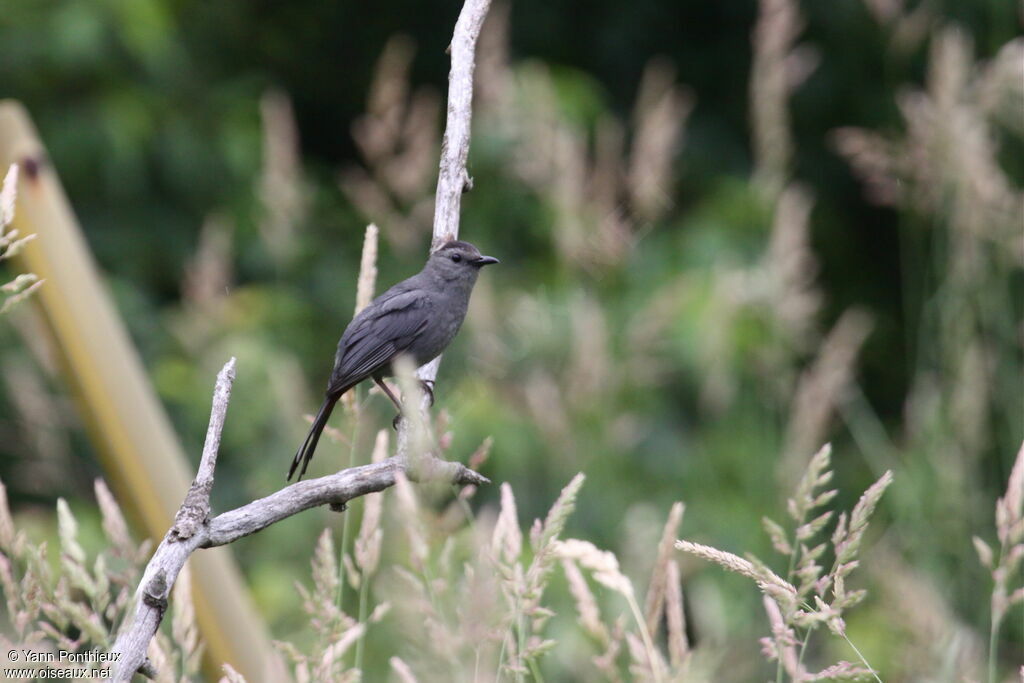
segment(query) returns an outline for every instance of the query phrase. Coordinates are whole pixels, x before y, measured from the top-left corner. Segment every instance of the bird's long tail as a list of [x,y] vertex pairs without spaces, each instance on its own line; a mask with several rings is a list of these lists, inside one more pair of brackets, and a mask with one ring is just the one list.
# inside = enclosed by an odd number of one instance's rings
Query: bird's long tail
[[287,478],[290,482],[301,461],[302,466],[298,477],[299,481],[305,473],[308,465],[312,458],[322,432],[340,396],[340,395],[328,395],[322,404],[315,418],[305,439],[295,455],[289,470]]

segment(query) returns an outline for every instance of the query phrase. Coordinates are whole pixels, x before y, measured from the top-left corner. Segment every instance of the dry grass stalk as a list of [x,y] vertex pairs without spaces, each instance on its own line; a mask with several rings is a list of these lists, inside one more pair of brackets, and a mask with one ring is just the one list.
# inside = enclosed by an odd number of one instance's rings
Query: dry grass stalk
[[360,264],[360,269],[357,284],[357,294],[354,314],[358,315],[372,300],[374,296],[377,274],[378,237],[379,231],[376,225],[372,223],[367,226],[365,233]]
[[873,326],[868,314],[858,309],[851,309],[844,312],[826,337],[812,365],[801,374],[793,397],[780,470],[780,474],[784,481],[791,481],[799,467],[799,460],[825,439],[833,416],[840,405],[854,377],[857,357]]
[[363,154],[372,161],[384,159],[394,148],[394,143],[400,134],[406,103],[409,93],[409,71],[415,51],[414,42],[407,36],[396,36],[389,40],[377,63],[367,102],[368,113],[353,125],[354,137]]
[[1019,134],[1024,134],[1024,123],[1020,118],[1019,113],[1024,107],[1024,38],[1018,37],[1004,45],[990,62],[982,67],[975,83],[975,89],[981,109],[998,122],[1014,130]]
[[307,652],[303,652],[290,642],[275,641],[274,645],[292,661],[294,679],[300,681],[358,681],[361,675],[359,671],[347,665],[345,661],[346,654],[364,636],[372,618],[365,623],[359,622],[347,614],[338,606],[336,598],[339,585],[339,577],[336,558],[337,553],[328,528],[321,533],[311,564],[313,584],[310,590],[297,581],[295,585],[300,596],[312,630],[317,635],[314,646]]
[[[470,529],[447,529],[439,554],[432,549],[441,536],[425,536],[411,542],[410,557],[413,572],[397,566],[392,574],[392,591],[403,597],[396,602],[405,639],[412,649],[408,668],[427,680],[479,679],[486,671],[500,678],[523,675],[535,669],[538,659],[556,644],[541,633],[553,613],[542,604],[552,565],[559,560],[554,550],[583,478],[576,477],[557,500],[544,522],[536,521],[531,536],[532,552],[525,549],[516,513],[515,499],[510,487],[503,485],[498,519],[492,523],[485,512]],[[437,518],[428,510],[418,506],[417,517],[434,519],[429,528],[437,529]],[[406,502],[397,511],[404,527],[412,506]],[[466,538],[468,533],[468,548],[455,540],[460,536]],[[430,672],[447,671],[443,679]],[[460,560],[459,555],[468,552],[468,559]]]
[[532,421],[545,435],[550,442],[567,446],[572,443],[573,433],[571,427],[571,422],[564,395],[556,377],[551,373],[539,368],[534,368],[525,379],[521,394]]
[[674,558],[666,565],[666,603],[665,608],[667,627],[667,636],[670,661],[673,669],[680,670],[684,667],[690,654],[690,645],[687,633],[686,616],[683,598],[681,576],[678,562]]
[[[492,561],[500,576],[500,586],[508,611],[505,623],[500,667],[512,673],[528,671],[540,656],[554,645],[553,641],[543,640],[538,634],[553,613],[541,605],[543,594],[551,571],[558,558],[558,539],[575,505],[575,500],[585,477],[578,473],[562,491],[543,523],[536,519],[529,535],[533,554],[530,564],[524,564],[519,541],[518,524],[513,524],[515,511],[514,498],[510,488],[503,488],[502,512],[492,536],[491,547],[499,552],[492,552]],[[519,547],[521,552],[512,554]]]
[[634,141],[630,151],[628,183],[631,205],[638,221],[644,222],[656,219],[674,204],[671,194],[672,165],[682,144],[684,129],[683,125],[693,107],[693,97],[676,85],[675,68],[667,61],[655,59],[648,63],[641,78],[640,89],[634,109]]
[[[914,224],[928,226],[937,232],[934,258],[940,280],[933,300],[936,312],[927,318],[919,337],[929,340],[907,404],[908,439],[929,457],[936,483],[933,497],[947,507],[971,507],[975,502],[967,498],[976,463],[989,449],[993,422],[999,420],[1009,401],[999,393],[998,368],[1017,349],[1018,337],[1000,331],[1009,327],[1005,312],[1010,303],[1002,285],[1024,261],[1019,217],[1024,213],[1024,194],[1004,168],[1004,142],[1024,133],[1018,114],[1024,97],[1024,44],[1019,37],[1003,45],[988,64],[975,64],[972,42],[965,31],[951,24],[936,31],[930,47],[926,87],[909,89],[897,99],[904,122],[899,135],[884,135],[861,129],[842,129],[834,140],[863,181],[870,200],[897,207],[912,217]],[[981,562],[994,574],[989,680],[995,680],[998,623],[1006,596],[999,586],[997,551],[980,538],[973,539]],[[942,653],[960,665],[966,676],[978,677],[972,669],[975,647],[954,620],[941,633],[958,643],[956,654]]]
[[[686,273],[664,285],[631,320],[629,336],[636,360],[631,359],[627,375],[655,383],[671,372],[669,363],[658,360],[671,353],[670,322],[697,312],[701,333],[695,343],[702,374],[700,404],[711,413],[720,413],[730,406],[738,394],[744,362],[755,365],[782,400],[791,400],[800,353],[812,349],[820,340],[818,317],[823,296],[816,282],[817,262],[811,247],[810,223],[811,199],[804,189],[792,183],[786,186],[776,201],[770,242],[762,257],[749,266],[718,265],[704,273]],[[744,345],[745,327],[753,320],[770,330],[770,343],[760,345],[752,358],[737,357]]]
[[[141,566],[148,554],[148,544],[137,545],[130,537],[122,514],[104,483],[98,479],[95,486],[107,547],[91,558],[80,542],[78,521],[63,498],[57,501],[58,534],[60,545],[60,569],[57,575],[51,570],[46,543],[33,543],[25,532],[18,530],[8,508],[5,487],[0,482],[0,591],[4,596],[9,627],[5,627],[0,642],[10,649],[23,649],[41,653],[56,653],[58,649],[76,653],[108,649],[113,641],[112,630],[129,617],[135,585],[141,574]],[[177,662],[183,677],[193,672],[201,648],[196,633],[190,595],[183,594],[174,617],[175,643],[165,636],[160,644],[154,643],[152,653],[163,662]],[[55,660],[40,667],[57,670],[68,669],[73,664]],[[174,678],[168,670],[165,675]]]
[[77,420],[58,392],[52,391],[39,367],[13,355],[0,363],[0,372],[12,409],[8,417],[10,429],[17,433],[24,450],[34,457],[15,459],[16,465],[12,467],[11,480],[23,490],[53,490],[69,483],[69,473],[75,470],[71,457],[71,433]]
[[258,225],[261,236],[272,258],[280,262],[286,262],[295,252],[298,242],[295,238],[298,227],[304,222],[309,210],[309,200],[302,173],[299,134],[290,100],[284,92],[272,89],[265,92],[260,101],[263,161],[258,189],[258,194],[263,207],[264,214]]
[[598,550],[591,542],[576,539],[556,542],[555,553],[562,559],[570,559],[589,570],[596,581],[606,587],[619,593],[628,599],[633,599],[635,595],[631,581],[620,571],[618,561],[614,554],[609,551]]
[[[371,302],[374,296],[377,274],[378,239],[379,231],[375,224],[370,223],[365,231],[360,263],[360,269],[357,281],[357,290],[354,314],[357,314]],[[341,396],[346,412],[356,411],[358,391],[350,391]]]
[[583,630],[594,639],[603,647],[607,647],[610,641],[609,630],[601,618],[599,606],[587,582],[575,561],[569,558],[562,558],[561,564],[567,580],[570,592],[574,598],[578,615],[578,621]]
[[989,680],[996,680],[998,641],[999,630],[1008,611],[1017,604],[1024,604],[1024,585],[1015,586],[1015,582],[1020,583],[1020,569],[1024,560],[1024,443],[1022,443],[1009,476],[1006,492],[996,503],[995,512],[996,529],[999,542],[998,557],[988,544],[976,535],[973,539],[974,545],[983,566],[991,572],[993,587],[991,598],[991,616],[989,646]]
[[102,527],[107,540],[114,554],[121,559],[133,564],[138,564],[148,555],[150,544],[148,540],[140,546],[131,539],[126,521],[110,490],[102,479],[97,478],[94,483],[94,490],[102,519]]
[[428,541],[420,513],[420,508],[416,494],[407,478],[402,474],[396,481],[395,491],[398,505],[398,512],[409,543],[411,563],[416,570],[421,572],[425,569],[429,554],[429,546]]
[[803,22],[797,3],[792,0],[760,0],[758,18],[752,37],[754,56],[749,84],[751,128],[754,140],[755,181],[773,202],[790,179],[793,144],[787,102],[789,95],[813,70],[817,62],[817,55],[806,48],[794,48],[794,43],[803,29]]
[[[497,136],[508,140],[514,153],[513,169],[517,176],[548,202],[555,215],[554,237],[557,249],[565,260],[592,272],[619,265],[652,223],[671,209],[672,167],[683,140],[683,127],[692,105],[692,97],[674,82],[674,70],[666,62],[654,61],[645,69],[634,111],[630,149],[625,149],[626,135],[623,124],[609,117],[601,118],[591,134],[562,115],[555,81],[544,68],[533,63],[517,67],[513,73],[499,50],[488,68],[487,96],[481,101],[482,113]],[[490,44],[503,44],[497,34],[506,27],[499,16],[485,34]]]
[[836,555],[835,562],[837,568],[841,568],[847,563],[852,562],[857,554],[870,518],[887,487],[892,483],[893,475],[891,471],[887,471],[863,493],[850,515],[848,525],[843,524],[844,515],[840,515],[840,521],[834,534],[832,540]]
[[187,564],[180,574],[174,588],[173,613],[171,624],[171,639],[179,656],[178,669],[183,677],[193,678],[198,674],[204,649],[199,636],[199,631],[192,596],[191,569]]
[[206,218],[200,231],[198,247],[186,265],[182,286],[182,298],[198,315],[191,320],[197,326],[202,323],[202,330],[189,330],[187,334],[179,334],[183,339],[199,337],[203,340],[216,324],[229,290],[234,281],[233,260],[234,224],[228,217],[217,214],[210,214]]
[[904,54],[908,54],[919,46],[928,36],[936,19],[933,8],[928,3],[921,3],[908,12],[904,0],[863,0],[866,6],[876,22],[888,28],[890,36],[890,46],[892,50]]
[[367,167],[351,166],[340,175],[340,187],[363,214],[380,222],[385,236],[393,246],[411,248],[430,225],[433,201],[430,193],[438,145],[437,124],[439,109],[437,95],[423,88],[410,96],[409,71],[414,50],[411,40],[400,35],[388,42],[378,62],[368,99],[367,112],[353,124],[353,137]]
[[475,470],[479,470],[482,465],[486,462],[489,457],[494,442],[493,437],[488,436],[467,460],[467,466]]
[[570,320],[573,330],[572,338],[573,348],[570,365],[566,370],[565,382],[566,390],[559,392],[560,397],[572,404],[594,401],[594,396],[614,393],[621,378],[613,369],[614,365],[611,359],[608,325],[603,308],[593,297],[581,293],[570,309]]
[[871,669],[858,664],[846,661],[841,661],[816,673],[810,674],[804,674],[802,681],[848,681],[869,680],[873,678],[877,679],[876,673]]
[[417,679],[408,665],[400,658],[395,655],[388,660],[391,668],[402,683],[417,683]]
[[12,164],[9,168],[0,188],[0,236],[2,236],[5,229],[13,220],[15,213],[19,168],[17,164]]
[[795,348],[806,351],[818,339],[816,317],[821,307],[823,295],[816,285],[818,270],[817,260],[811,248],[810,217],[813,202],[808,190],[798,184],[789,184],[782,191],[776,204],[771,236],[763,264],[770,281],[771,305],[775,319]]
[[[580,626],[602,650],[590,660],[606,680],[619,681],[621,677],[617,660],[624,644],[630,658],[629,670],[634,680],[686,680],[690,660],[679,568],[671,554],[683,511],[683,505],[677,502],[671,510],[659,548],[645,602],[645,609],[642,613],[631,582],[620,570],[617,558],[610,552],[600,550],[588,542],[574,539],[558,542],[556,546],[576,608]],[[580,567],[587,570],[595,581],[624,597],[632,615],[633,630],[629,629],[624,615],[611,627],[601,615],[601,609]],[[667,659],[655,645],[655,638],[663,614],[667,618]]]
[[795,611],[797,604],[796,600],[797,592],[795,587],[762,565],[757,564],[733,554],[705,545],[681,540],[675,542],[675,548],[712,562],[730,571],[737,573],[753,580],[764,594],[772,598],[789,612]]
[[967,471],[970,465],[977,465],[989,445],[990,431],[989,419],[990,403],[993,399],[991,388],[995,381],[999,360],[997,351],[990,341],[977,334],[960,345],[960,352],[954,366],[956,377],[952,379],[948,397],[951,428],[956,435],[959,447],[957,456],[962,460],[959,473],[964,479],[970,476]]
[[[6,230],[14,218],[19,174],[18,164],[11,164],[0,188],[0,261],[11,258],[21,251],[36,236],[19,237],[18,229]],[[0,295],[3,299],[0,309],[1,315],[31,295],[43,282],[33,273],[22,273],[13,280],[0,285]]]
[[169,640],[165,634],[161,632],[154,637],[149,644],[147,651],[147,659],[155,672],[154,683],[177,683],[173,672],[172,659],[168,651],[170,644]]
[[904,558],[905,548],[884,538],[872,549],[871,562],[864,562],[864,568],[873,578],[872,582],[880,592],[881,603],[888,605],[891,612],[899,617],[899,630],[907,635],[902,639],[899,657],[889,662],[891,669],[905,671],[929,671],[936,661],[948,662],[948,672],[959,680],[983,680],[985,647],[973,624],[967,623],[952,605],[948,586],[939,583],[929,571]]
[[878,23],[883,24],[887,24],[894,20],[904,9],[904,0],[864,0],[864,4]]
[[[997,139],[988,120],[999,108],[993,104],[993,83],[1012,82],[1014,69],[1000,66],[975,73],[971,56],[972,46],[962,31],[950,26],[934,39],[930,56],[927,90],[905,92],[898,101],[907,131],[902,139],[887,138],[863,129],[839,129],[834,138],[839,151],[846,156],[865,184],[869,198],[879,203],[902,206],[947,219],[957,240],[950,251],[952,259],[962,261],[958,268],[971,268],[970,261],[977,250],[971,241],[980,238],[1008,246],[1019,240],[1017,219],[1024,208],[1024,193],[1014,189],[998,161]],[[1011,56],[1020,48],[1012,43],[1005,48]],[[1015,92],[1019,87],[1011,85],[1005,92]]]
[[[772,628],[772,637],[762,639],[763,650],[767,657],[778,662],[777,680],[781,681],[784,671],[795,681],[822,680],[841,675],[879,678],[846,635],[843,612],[864,600],[865,590],[846,590],[846,579],[858,565],[857,556],[870,518],[893,478],[891,470],[886,472],[866,490],[850,513],[841,513],[830,538],[835,560],[828,573],[818,562],[829,544],[810,545],[811,541],[822,533],[833,517],[831,510],[811,518],[814,511],[832,500],[837,492],[833,490],[819,491],[833,479],[830,467],[831,448],[827,445],[812,457],[787,507],[796,527],[791,536],[782,526],[765,517],[765,526],[774,548],[782,554],[789,556],[789,569],[784,580],[753,556],[746,559],[711,547],[680,540],[675,546],[754,580],[767,598],[765,605]],[[811,631],[822,625],[845,640],[861,659],[862,666],[841,662],[817,674],[807,674],[800,665]],[[795,654],[793,649],[798,642],[800,649]],[[802,640],[797,633],[807,632]]]
[[246,683],[246,678],[229,664],[222,664],[222,670],[224,675],[219,679],[218,683]]
[[506,482],[501,485],[501,495],[500,510],[491,541],[491,552],[505,564],[510,565],[517,561],[522,551],[522,535],[520,530],[515,501],[510,485]]
[[797,647],[799,643],[795,632],[786,622],[777,603],[770,597],[765,594],[762,598],[773,636],[761,638],[762,652],[769,661],[776,660],[780,662],[785,672],[795,681],[799,681],[804,677],[806,670],[800,662]]
[[[359,532],[354,544],[354,555],[364,580],[373,575],[379,566],[383,533],[381,522],[384,498],[383,494],[369,496],[366,500]],[[371,459],[372,462],[381,462],[388,454],[388,432],[382,429],[378,431]]]
[[683,502],[676,502],[672,506],[658,546],[657,554],[646,594],[644,607],[645,621],[648,630],[655,638],[664,611],[666,599],[673,590],[679,591],[679,586],[673,587],[670,572],[674,559],[673,555],[674,541],[678,536],[685,509]]
[[638,638],[631,632],[626,632],[626,640],[633,661],[632,670],[634,674],[657,681],[665,680],[665,663],[654,646],[651,634],[647,628],[636,599],[631,581],[620,571],[617,559],[613,553],[600,550],[589,542],[576,539],[556,542],[555,551],[563,560],[568,560],[589,570],[595,581],[620,594],[626,601],[633,615],[639,634]]

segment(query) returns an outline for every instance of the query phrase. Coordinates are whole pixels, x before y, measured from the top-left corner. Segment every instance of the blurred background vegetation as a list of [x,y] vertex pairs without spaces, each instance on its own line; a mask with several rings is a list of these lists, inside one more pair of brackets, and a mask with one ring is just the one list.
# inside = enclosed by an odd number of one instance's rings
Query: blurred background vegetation
[[[567,532],[616,551],[628,575],[645,576],[671,502],[688,504],[681,535],[729,550],[771,555],[760,519],[776,516],[811,454],[831,440],[842,508],[887,468],[896,471],[860,570],[871,599],[848,617],[850,635],[887,680],[951,680],[978,675],[987,652],[989,575],[975,557],[971,536],[994,537],[993,511],[1024,433],[1024,197],[1024,47],[1021,4],[1004,0],[941,1],[841,0],[827,3],[649,0],[579,4],[524,0],[494,7],[482,41],[470,169],[475,189],[464,198],[462,236],[503,261],[480,279],[466,326],[442,364],[435,406],[448,412],[454,436],[448,456],[465,459],[490,435],[494,446],[483,473],[515,489],[521,523],[542,515],[576,471],[588,475]],[[198,2],[190,0],[41,0],[7,4],[0,18],[0,94],[23,101],[32,114],[176,430],[197,463],[215,374],[228,356],[238,356],[239,370],[221,454],[214,504],[224,510],[278,489],[329,372],[337,339],[352,313],[363,231],[369,221],[381,226],[378,291],[420,268],[428,243],[448,62],[444,52],[460,2]],[[21,522],[54,534],[53,500],[65,496],[86,528],[98,529],[91,481],[101,473],[60,380],[33,342],[34,316],[24,305],[0,324],[0,473]],[[323,526],[341,529],[338,515],[314,510],[234,545],[256,602],[277,639],[300,638],[305,620],[294,590]],[[682,567],[693,637],[732,658],[724,680],[764,679],[755,638],[768,630],[758,596],[744,581],[688,560]],[[375,430],[391,421],[388,401],[371,395],[369,427],[356,431],[356,459],[368,460]],[[1012,617],[1002,631],[1006,671],[1023,653],[1024,623]],[[312,466],[315,475],[348,463],[348,445],[327,441]],[[352,413],[333,422],[345,439],[353,437]],[[494,505],[495,487],[476,494],[475,509]]]

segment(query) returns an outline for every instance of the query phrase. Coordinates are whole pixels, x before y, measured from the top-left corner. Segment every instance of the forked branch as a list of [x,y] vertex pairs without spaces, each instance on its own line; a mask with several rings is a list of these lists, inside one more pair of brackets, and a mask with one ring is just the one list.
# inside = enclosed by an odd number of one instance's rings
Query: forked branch
[[146,663],[146,650],[162,620],[173,585],[189,556],[197,550],[228,544],[305,510],[323,505],[342,510],[350,500],[394,486],[399,471],[412,481],[440,480],[462,485],[490,483],[488,479],[459,463],[443,461],[428,454],[417,458],[413,468],[405,456],[395,456],[380,462],[352,468],[319,478],[297,482],[266,497],[211,518],[209,512],[217,450],[225,420],[236,361],[232,358],[218,375],[207,438],[199,470],[171,528],[148,563],[137,593],[138,602],[133,620],[122,628],[113,649],[119,656],[113,680],[126,681]]

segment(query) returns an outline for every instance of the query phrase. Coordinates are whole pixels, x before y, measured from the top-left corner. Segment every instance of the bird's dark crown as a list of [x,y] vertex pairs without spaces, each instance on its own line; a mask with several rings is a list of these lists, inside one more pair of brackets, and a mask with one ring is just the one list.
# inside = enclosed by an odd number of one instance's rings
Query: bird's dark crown
[[451,249],[456,249],[462,251],[476,252],[480,253],[476,246],[468,242],[459,240],[450,240],[440,247],[437,251],[443,251]]

